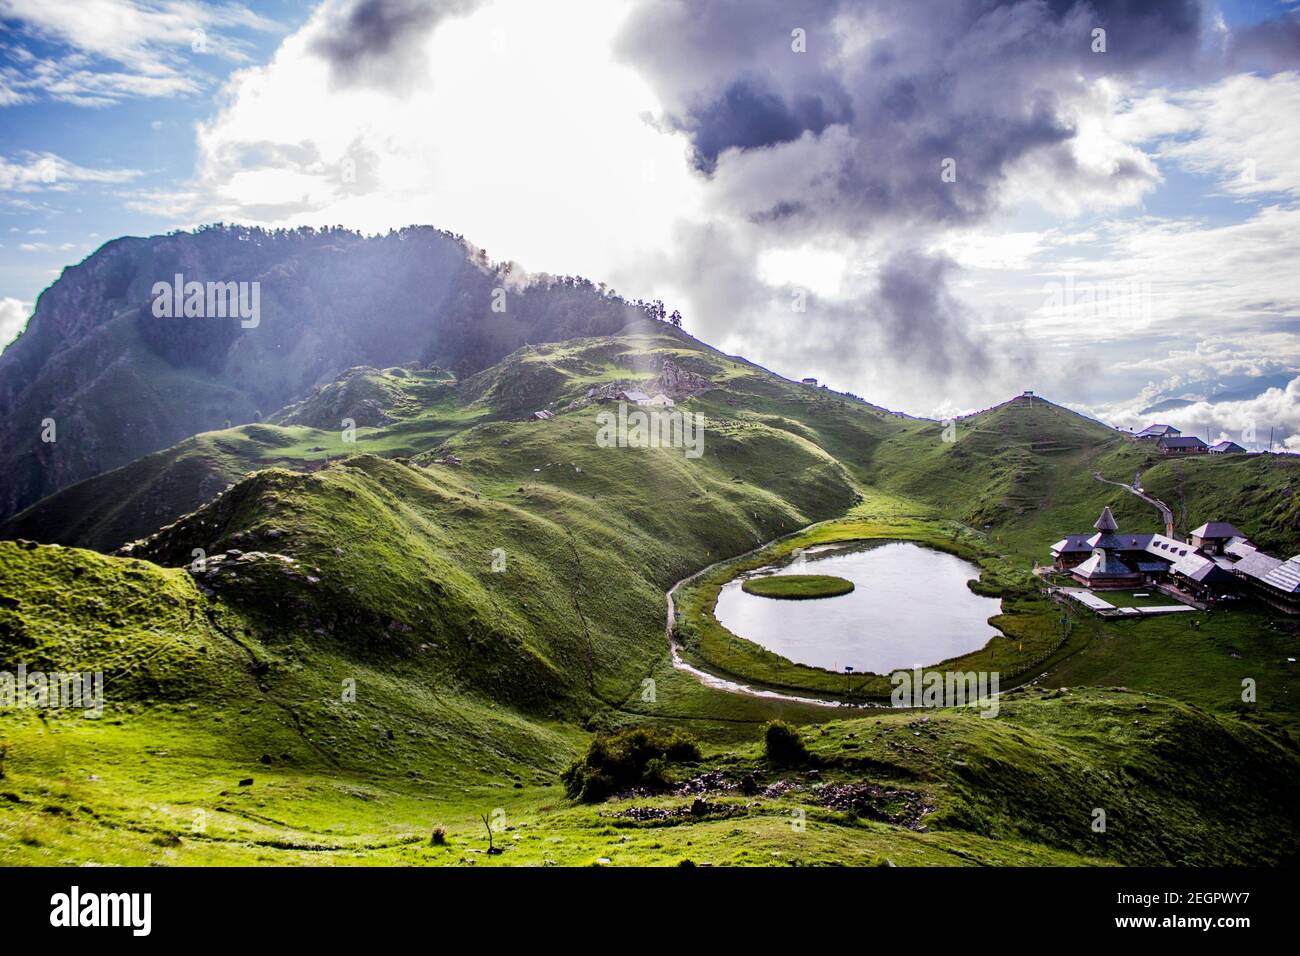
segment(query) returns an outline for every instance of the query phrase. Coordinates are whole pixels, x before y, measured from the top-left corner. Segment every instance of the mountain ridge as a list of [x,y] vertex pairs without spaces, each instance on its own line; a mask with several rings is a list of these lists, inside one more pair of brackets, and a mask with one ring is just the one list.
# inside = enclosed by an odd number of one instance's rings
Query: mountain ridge
[[[0,460],[7,480],[0,490],[0,519],[50,492],[223,424],[250,422],[301,397],[354,365],[393,366],[415,361],[473,373],[529,341],[561,340],[581,334],[612,333],[647,315],[656,304],[628,301],[583,278],[541,275],[522,280],[513,264],[490,262],[484,252],[458,236],[429,227],[413,227],[370,238],[340,229],[288,231],[219,226],[188,233],[115,239],[64,272],[39,297],[29,325],[0,355]],[[256,327],[244,328],[238,319],[159,319],[151,313],[152,290],[156,282],[171,283],[178,273],[187,281],[259,283],[260,313]],[[44,439],[49,420],[55,424],[54,441]]]

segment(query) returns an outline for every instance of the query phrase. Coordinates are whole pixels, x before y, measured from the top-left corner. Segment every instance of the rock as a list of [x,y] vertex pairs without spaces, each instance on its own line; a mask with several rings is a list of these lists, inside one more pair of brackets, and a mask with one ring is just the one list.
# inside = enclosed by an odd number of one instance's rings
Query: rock
[[645,386],[644,391],[651,395],[661,392],[672,398],[687,397],[713,388],[713,383],[702,375],[682,369],[669,358],[665,358],[660,375]]
[[241,787],[247,787],[253,785],[255,779],[251,778],[245,778],[240,780],[238,785]]

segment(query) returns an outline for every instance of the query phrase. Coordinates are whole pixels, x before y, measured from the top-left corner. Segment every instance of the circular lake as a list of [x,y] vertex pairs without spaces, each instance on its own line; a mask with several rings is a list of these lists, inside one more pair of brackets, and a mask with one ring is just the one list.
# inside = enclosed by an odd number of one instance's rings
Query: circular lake
[[[715,618],[729,631],[797,663],[838,671],[850,665],[855,671],[881,674],[934,664],[979,649],[999,633],[987,620],[1001,612],[1001,600],[974,594],[966,585],[980,575],[976,565],[950,554],[903,541],[876,541],[811,548],[741,576],[723,585],[715,607]],[[741,583],[747,578],[771,574],[828,574],[853,581],[855,590],[842,596],[802,601],[777,600],[744,593]]]

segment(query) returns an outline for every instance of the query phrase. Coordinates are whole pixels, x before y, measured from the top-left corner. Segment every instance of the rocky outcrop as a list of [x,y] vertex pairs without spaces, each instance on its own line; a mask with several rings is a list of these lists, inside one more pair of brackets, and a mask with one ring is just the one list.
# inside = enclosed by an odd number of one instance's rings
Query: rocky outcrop
[[680,400],[708,390],[714,387],[713,383],[703,375],[680,368],[670,358],[665,358],[660,374],[643,389],[651,395],[662,393],[675,400]]
[[712,381],[700,374],[680,367],[669,358],[664,356],[658,375],[647,382],[624,379],[617,379],[588,388],[584,396],[566,406],[562,411],[571,411],[595,403],[618,401],[623,392],[635,389],[652,397],[661,393],[677,402],[686,399],[715,387]]
[[399,389],[380,370],[364,366],[347,370],[337,381],[316,388],[308,398],[289,406],[269,420],[274,424],[291,425],[303,425],[320,429],[339,429],[346,420],[359,427],[375,427],[391,424],[394,420],[387,410],[400,403],[404,397]]

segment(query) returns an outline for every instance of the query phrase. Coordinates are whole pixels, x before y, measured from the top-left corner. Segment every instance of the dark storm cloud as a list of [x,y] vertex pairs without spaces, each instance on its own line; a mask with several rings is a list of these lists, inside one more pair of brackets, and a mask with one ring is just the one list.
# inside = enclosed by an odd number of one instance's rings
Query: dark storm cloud
[[827,299],[795,286],[771,286],[759,279],[753,267],[753,251],[733,232],[715,223],[680,225],[668,260],[651,264],[692,290],[692,302],[697,312],[689,317],[692,332],[720,344],[733,334],[743,339],[745,355],[765,356],[779,363],[782,374],[798,374],[801,368],[816,368],[839,382],[922,380],[941,386],[948,381],[972,382],[1018,376],[1033,365],[1029,347],[1015,331],[1001,335],[995,348],[970,330],[974,316],[948,289],[949,279],[958,268],[949,258],[906,246],[890,255],[865,293],[851,300]]
[[968,320],[961,305],[948,293],[946,278],[956,266],[946,258],[906,250],[893,255],[882,268],[876,293],[867,306],[882,329],[891,354],[905,353],[915,357],[919,365],[945,377],[957,369],[982,370],[988,366],[989,357],[984,346],[971,339],[966,331]]
[[[1122,157],[1107,165],[1082,168],[1076,156],[1077,116],[1093,102],[1091,80],[1101,76],[1170,78],[1195,69],[1206,17],[1195,0],[1091,0],[701,0],[694,2],[644,2],[631,17],[619,42],[619,54],[649,81],[663,106],[665,124],[689,136],[696,168],[712,181],[711,196],[719,212],[757,232],[731,250],[736,260],[690,284],[706,315],[697,317],[721,335],[765,295],[756,260],[765,246],[811,241],[823,246],[869,238],[883,251],[876,287],[851,302],[820,302],[791,325],[769,301],[773,322],[743,334],[768,350],[858,380],[872,367],[942,381],[990,375],[1012,376],[1033,365],[1028,343],[1001,333],[995,345],[973,331],[974,319],[949,290],[957,268],[949,259],[919,251],[950,228],[977,225],[1015,197],[1015,172],[1026,163],[1065,194],[1079,190],[1127,195],[1154,177],[1149,167]],[[1094,29],[1105,30],[1105,53],[1093,52]],[[945,159],[955,162],[955,183],[940,176]],[[802,31],[805,53],[792,48],[794,30]],[[712,228],[714,244],[725,230]]]
[[1007,380],[1023,381],[1036,367],[1033,349],[1016,324],[1004,323],[995,343],[972,329],[977,316],[949,291],[949,279],[959,268],[949,258],[910,247],[892,253],[881,267],[873,288],[853,301],[823,301],[811,296],[786,349],[840,381],[855,381],[874,368],[877,381],[887,381],[895,391],[901,382],[926,385],[935,391],[917,401],[930,409],[945,403],[944,388],[976,389]]
[[[1104,71],[1111,72],[1148,69],[1156,65],[1186,64],[1196,57],[1202,40],[1204,18],[1202,4],[1195,0],[1055,0],[1045,5],[1056,23],[1086,22],[1090,29],[1098,27],[1106,30],[1107,50]],[[1084,47],[1085,57],[1069,43],[1064,55],[1088,66],[1095,66],[1090,46]],[[1013,1],[998,6],[1014,6]]]
[[[988,215],[1011,166],[1032,152],[1064,176],[1070,174],[1073,127],[1068,101],[1084,92],[1086,76],[1129,73],[1184,62],[1195,55],[1201,40],[1201,10],[1193,0],[1065,2],[1061,0],[882,0],[876,4],[835,0],[704,0],[698,3],[645,3],[630,20],[620,43],[622,55],[648,77],[664,104],[669,124],[689,134],[699,170],[712,174],[725,151],[752,152],[788,144],[802,136],[824,139],[824,167],[814,183],[793,181],[785,171],[770,182],[752,168],[736,197],[741,215],[791,228],[799,219],[812,232],[836,227],[850,232],[889,221],[965,224]],[[940,163],[949,157],[957,162],[957,184],[941,182]],[[1106,30],[1106,53],[1092,52],[1092,30]],[[1113,171],[1118,184],[1142,171],[1121,165]],[[792,49],[792,30],[803,30],[807,52]]]
[[466,14],[478,5],[478,0],[356,0],[350,3],[341,3],[325,20],[323,29],[312,41],[310,49],[329,63],[332,81],[341,85],[369,85],[393,88],[405,86],[408,78],[417,66],[422,43],[432,28],[445,17]]
[[733,81],[717,99],[692,109],[680,126],[692,134],[696,167],[708,173],[714,169],[718,157],[726,148],[737,147],[743,150],[796,140],[804,132],[821,133],[830,123],[843,122],[849,118],[848,98],[840,92],[830,101],[817,94],[803,94],[789,102],[769,87],[763,77],[745,77]]

